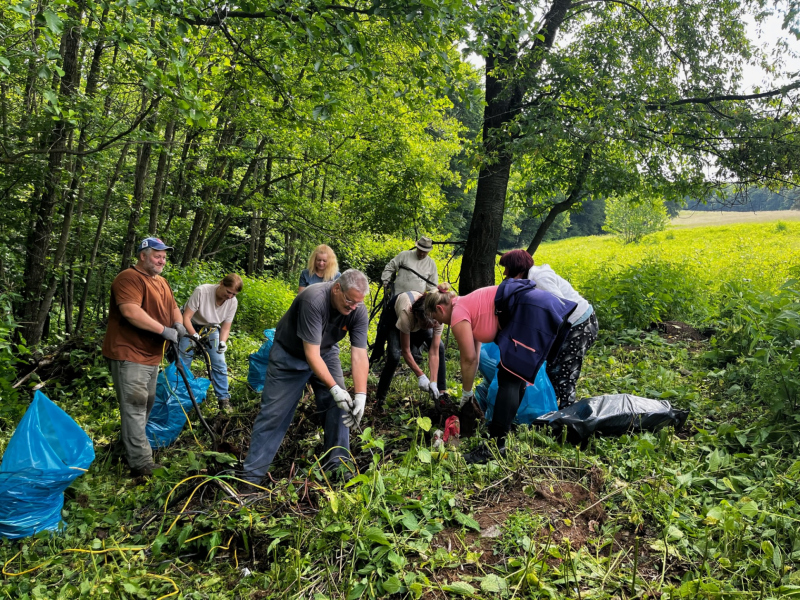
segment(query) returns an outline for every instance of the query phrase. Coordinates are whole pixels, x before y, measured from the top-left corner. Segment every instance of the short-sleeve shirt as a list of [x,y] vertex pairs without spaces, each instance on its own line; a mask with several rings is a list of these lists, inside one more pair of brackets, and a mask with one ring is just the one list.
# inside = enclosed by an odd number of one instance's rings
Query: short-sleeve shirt
[[[422,294],[418,292],[411,291],[400,294],[395,302],[395,309],[397,317],[396,327],[402,333],[409,334],[420,330],[423,328],[414,317],[412,313],[412,305]],[[437,322],[433,329],[433,336],[437,335],[441,336],[443,329],[443,325]]]
[[236,297],[230,299],[226,299],[219,307],[216,303],[216,294],[219,284],[204,284],[197,287],[194,291],[186,304],[186,308],[195,312],[192,316],[192,321],[200,325],[221,324],[227,322],[232,322],[238,307],[238,301]]
[[[323,283],[324,279],[315,273],[309,273],[309,269],[304,269],[301,273],[299,280],[299,287],[307,287],[313,284],[319,283]],[[339,278],[342,274],[337,271],[332,280],[330,281],[334,281]]]
[[343,315],[333,306],[331,292],[334,282],[331,281],[312,285],[296,296],[289,309],[277,324],[274,341],[282,345],[289,353],[297,358],[305,358],[303,342],[320,346],[320,353],[324,355],[331,347],[349,334],[351,346],[357,348],[367,348],[368,315],[367,310],[363,303],[358,305],[349,315]]
[[113,360],[128,361],[151,366],[158,365],[161,360],[164,347],[164,340],[161,335],[138,328],[123,317],[119,307],[122,304],[133,304],[142,308],[148,316],[165,326],[172,326],[174,319],[174,311],[177,307],[172,291],[165,279],[161,276],[151,277],[132,267],[118,274],[111,286],[111,297],[108,324],[102,350],[105,357]]
[[495,311],[494,301],[498,286],[481,288],[465,296],[456,297],[453,301],[453,307],[451,319],[451,326],[465,320],[471,324],[474,339],[482,343],[488,343],[493,342],[499,329],[499,323]]

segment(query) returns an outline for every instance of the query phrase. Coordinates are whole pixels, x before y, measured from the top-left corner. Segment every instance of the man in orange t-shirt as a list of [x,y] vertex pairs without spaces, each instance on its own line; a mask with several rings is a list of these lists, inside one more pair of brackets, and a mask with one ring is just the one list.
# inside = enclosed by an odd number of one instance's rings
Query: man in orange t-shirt
[[148,475],[161,466],[153,463],[152,450],[146,437],[145,428],[155,397],[158,366],[169,341],[177,346],[179,338],[187,334],[182,322],[182,316],[167,281],[160,275],[166,262],[166,252],[171,249],[159,239],[150,237],[142,241],[137,250],[138,260],[137,264],[119,273],[112,284],[108,325],[103,344],[103,355],[108,359],[117,397],[120,407],[121,437],[131,471],[132,476]]

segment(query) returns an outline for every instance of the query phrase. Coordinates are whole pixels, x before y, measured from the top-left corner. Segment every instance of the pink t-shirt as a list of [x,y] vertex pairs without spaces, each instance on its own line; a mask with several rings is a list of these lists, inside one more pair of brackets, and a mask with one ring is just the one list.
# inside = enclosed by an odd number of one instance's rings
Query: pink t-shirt
[[493,342],[499,329],[499,323],[495,311],[494,301],[498,286],[481,288],[465,296],[460,296],[454,299],[451,320],[451,326],[465,320],[471,324],[474,339],[482,343],[488,343]]

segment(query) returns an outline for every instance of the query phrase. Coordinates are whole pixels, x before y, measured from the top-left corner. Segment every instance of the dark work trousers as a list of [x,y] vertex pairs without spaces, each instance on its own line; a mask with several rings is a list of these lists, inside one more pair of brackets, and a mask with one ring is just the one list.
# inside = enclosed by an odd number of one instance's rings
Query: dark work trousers
[[498,446],[502,445],[508,432],[509,432],[525,392],[527,383],[499,364],[497,373],[498,383],[498,388],[492,420],[489,426],[490,436],[498,440]]
[[599,327],[596,315],[594,311],[587,320],[571,327],[552,363],[548,362],[546,371],[555,391],[560,410],[576,402],[576,384],[581,372],[583,358],[588,350],[597,339]]
[[[344,412],[336,405],[328,388],[315,376],[306,360],[297,358],[288,353],[282,345],[276,342],[271,349],[260,410],[252,429],[250,447],[244,465],[244,478],[257,484],[263,479],[279,448],[292,421],[306,384],[310,381],[315,396],[317,411],[324,413],[324,450],[326,458],[322,462],[324,468],[328,470],[350,460],[349,449],[349,428],[343,424]],[[337,385],[345,389],[338,346],[334,346],[321,356]]]
[[[376,395],[377,403],[383,403],[388,393],[395,372],[402,359],[402,355],[400,343],[400,332],[395,325],[391,325],[388,335],[386,358],[385,366],[382,370]],[[444,392],[446,388],[446,367],[444,343],[440,339],[439,350],[439,364],[437,386],[440,392]],[[430,347],[433,337],[433,329],[415,331],[410,334],[410,348],[418,347],[425,343]]]

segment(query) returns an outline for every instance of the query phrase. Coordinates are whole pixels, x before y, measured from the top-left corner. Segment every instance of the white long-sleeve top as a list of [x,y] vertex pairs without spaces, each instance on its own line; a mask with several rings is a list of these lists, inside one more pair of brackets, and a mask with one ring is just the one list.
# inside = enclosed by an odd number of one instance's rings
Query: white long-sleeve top
[[393,274],[397,273],[394,285],[394,293],[399,294],[411,291],[422,292],[435,290],[436,286],[428,283],[407,269],[401,269],[399,266],[403,265],[412,269],[435,284],[438,284],[438,274],[435,262],[428,255],[420,261],[416,255],[416,249],[401,252],[392,259],[386,266],[381,276],[382,283],[386,283],[390,281]]
[[590,303],[577,292],[568,281],[558,275],[554,271],[548,264],[538,266],[534,265],[528,272],[528,278],[536,283],[537,288],[547,291],[557,296],[577,303],[577,307],[573,312],[568,319],[571,325],[581,320],[587,311],[591,307]]

